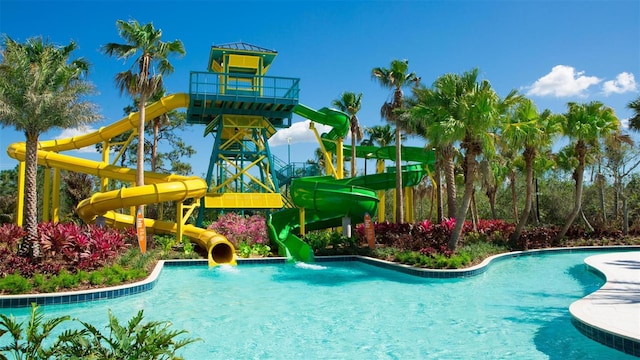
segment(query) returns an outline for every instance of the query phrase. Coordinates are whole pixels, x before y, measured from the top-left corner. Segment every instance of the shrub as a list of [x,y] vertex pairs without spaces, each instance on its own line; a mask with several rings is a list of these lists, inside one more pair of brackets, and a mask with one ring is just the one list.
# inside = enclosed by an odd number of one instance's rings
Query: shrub
[[27,258],[16,256],[18,244],[23,240],[25,233],[21,228],[13,224],[5,224],[0,227],[0,277],[17,271],[25,277],[30,277],[37,273],[55,275],[63,269],[73,273],[79,270],[93,270],[112,262],[121,254],[129,248],[129,244],[135,237],[135,233],[130,229],[122,231],[90,225],[79,226],[72,223],[53,223],[49,222],[38,224],[38,231],[43,257],[42,261],[33,263]]
[[19,274],[12,274],[4,277],[5,278],[0,278],[0,290],[8,292],[10,294],[16,294],[27,293],[31,291],[32,287],[31,282],[27,279]]
[[356,236],[349,238],[343,235],[340,232],[324,230],[326,231],[317,231],[306,233],[303,239],[312,249],[316,254],[323,255],[334,255],[348,253],[355,253],[358,249],[358,237]]
[[249,245],[258,244],[263,244],[268,245],[269,241],[266,230],[266,222],[263,216],[257,215],[247,217],[233,212],[229,212],[222,215],[207,228],[209,228],[223,235],[238,249],[240,243],[245,242]]

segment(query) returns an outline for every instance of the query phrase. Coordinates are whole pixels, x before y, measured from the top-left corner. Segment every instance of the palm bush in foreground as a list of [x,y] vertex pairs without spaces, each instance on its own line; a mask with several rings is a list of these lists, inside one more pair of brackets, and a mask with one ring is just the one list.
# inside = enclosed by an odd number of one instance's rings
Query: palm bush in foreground
[[[70,316],[57,317],[47,320],[38,306],[32,305],[30,320],[26,324],[19,322],[12,316],[0,314],[0,343],[5,345],[0,346],[0,359],[8,359],[7,355],[12,355],[16,359],[58,359],[62,358],[73,359],[182,359],[176,353],[180,349],[201,339],[185,337],[187,330],[170,330],[171,323],[166,321],[143,322],[143,310],[141,310],[124,326],[109,312],[108,334],[104,334],[94,326],[77,319],[72,320],[81,324],[84,328],[62,331],[54,341],[52,335],[55,329],[63,323],[71,320]],[[7,341],[2,337],[7,333],[12,338]]]

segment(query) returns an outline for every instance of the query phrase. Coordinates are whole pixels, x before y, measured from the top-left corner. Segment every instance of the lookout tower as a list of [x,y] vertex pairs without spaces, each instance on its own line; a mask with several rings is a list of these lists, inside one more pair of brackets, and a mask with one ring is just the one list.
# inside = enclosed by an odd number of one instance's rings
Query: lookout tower
[[242,42],[212,46],[206,72],[190,72],[190,101],[187,114],[187,123],[205,125],[203,136],[212,136],[212,150],[206,178],[208,190],[204,200],[204,208],[244,209],[253,208],[281,208],[283,204],[275,169],[272,163],[268,140],[280,128],[290,128],[293,108],[299,103],[299,79],[265,76],[278,52]]

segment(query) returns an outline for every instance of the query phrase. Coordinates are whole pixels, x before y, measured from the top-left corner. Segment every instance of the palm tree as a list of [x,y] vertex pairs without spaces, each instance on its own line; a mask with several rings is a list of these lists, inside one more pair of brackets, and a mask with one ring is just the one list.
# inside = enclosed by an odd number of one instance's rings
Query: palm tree
[[[395,142],[395,131],[392,129],[390,124],[384,125],[377,125],[373,127],[364,129],[369,136],[368,142],[372,144],[376,144],[380,147],[385,147],[394,142]],[[378,221],[380,222],[384,220],[385,216],[385,196],[386,198],[385,190],[379,190],[378,193],[379,200],[378,213]],[[376,167],[377,171],[383,171],[385,160],[378,158],[376,161]]]
[[[457,209],[455,226],[451,234],[448,245],[448,249],[455,250],[463,228],[464,223],[474,190],[477,164],[477,158],[483,154],[490,156],[495,152],[495,132],[500,120],[510,107],[517,103],[521,98],[514,89],[504,99],[500,98],[486,79],[467,88],[471,90],[462,96],[462,100],[459,119],[463,121],[464,136],[461,140],[460,146],[464,151],[463,165],[465,186],[462,200]],[[466,74],[462,77],[474,78]],[[458,119],[451,120],[458,124]]]
[[410,111],[410,128],[418,135],[430,141],[435,148],[438,155],[438,168],[443,168],[447,192],[447,214],[449,218],[455,218],[457,209],[457,193],[455,171],[456,166],[455,161],[457,151],[453,145],[464,137],[464,125],[465,97],[472,93],[477,83],[478,69],[474,68],[462,75],[450,73],[441,76],[435,80],[431,88],[422,87],[414,89],[414,103]]
[[363,136],[363,132],[361,128],[357,117],[357,113],[361,108],[362,93],[356,94],[352,92],[343,92],[339,99],[333,100],[332,105],[336,107],[340,110],[349,114],[350,116],[351,144],[351,177],[355,176],[356,172],[356,139],[358,142],[362,141]]
[[568,111],[564,116],[564,120],[562,123],[562,133],[570,139],[573,143],[573,148],[577,163],[573,173],[573,177],[575,181],[574,198],[574,202],[573,207],[557,237],[556,242],[563,238],[581,210],[584,172],[586,164],[586,156],[591,147],[597,146],[600,139],[619,129],[619,121],[611,108],[605,106],[600,102],[594,101],[586,104],[568,103]]
[[[390,123],[385,125],[377,125],[370,128],[365,128],[365,132],[369,135],[369,141],[372,145],[376,143],[379,147],[383,147],[387,146],[395,141],[395,132],[396,131],[392,130]],[[378,159],[378,161],[384,163],[384,159]],[[380,163],[378,163],[377,166],[378,167]]]
[[[140,53],[129,70],[119,73],[114,77],[121,93],[125,92],[134,98],[139,97],[139,109],[137,167],[136,186],[144,186],[144,133],[146,117],[145,108],[148,99],[162,87],[163,75],[172,73],[174,69],[168,59],[171,54],[185,55],[185,51],[182,42],[178,40],[167,42],[161,41],[162,29],[155,29],[152,23],[141,25],[135,20],[125,21],[117,19],[116,24],[119,34],[126,44],[108,43],[103,46],[102,50],[105,54],[126,60]],[[140,212],[144,207],[140,206]]]
[[11,126],[25,134],[26,140],[24,211],[24,228],[27,234],[20,246],[19,254],[37,259],[41,256],[39,246],[37,227],[37,153],[40,134],[56,127],[67,128],[90,123],[99,119],[96,106],[83,98],[93,92],[93,86],[85,80],[89,65],[83,58],[69,59],[77,45],[73,41],[64,47],[43,41],[42,37],[30,38],[24,43],[19,43],[5,35],[3,48],[0,54],[2,58],[0,65],[0,125]]
[[393,60],[388,68],[377,67],[371,70],[372,78],[378,81],[383,87],[391,89],[393,93],[392,101],[384,103],[381,108],[381,117],[392,123],[396,126],[396,195],[396,223],[404,223],[404,218],[402,173],[401,152],[403,120],[397,110],[404,108],[404,96],[402,88],[411,84],[418,84],[420,79],[414,72],[408,72],[408,60]]
[[519,238],[521,233],[529,218],[533,202],[534,184],[534,164],[538,153],[550,145],[554,137],[560,131],[558,117],[553,115],[549,110],[545,110],[541,115],[534,104],[530,99],[525,99],[519,103],[511,115],[506,118],[502,128],[501,139],[503,144],[506,148],[513,149],[522,150],[522,156],[524,161],[526,194],[525,197],[525,207],[518,220],[515,230],[510,236],[511,242],[516,242]]
[[387,124],[385,125],[377,125],[370,128],[365,128],[364,132],[365,131],[369,136],[372,143],[376,143],[379,147],[383,147],[387,146],[395,141],[395,131],[391,129],[391,125]]
[[628,108],[634,111],[634,115],[629,119],[629,126],[630,128],[635,130],[640,131],[640,97],[638,97],[627,105]]

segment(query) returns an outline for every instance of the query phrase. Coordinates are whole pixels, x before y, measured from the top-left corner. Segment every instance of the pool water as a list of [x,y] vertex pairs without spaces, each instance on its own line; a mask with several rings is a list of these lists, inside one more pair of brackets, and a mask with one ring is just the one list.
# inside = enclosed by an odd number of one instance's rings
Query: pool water
[[[187,359],[539,359],[624,359],[632,357],[588,339],[573,327],[568,309],[570,304],[601,287],[603,280],[586,269],[583,260],[595,252],[576,252],[512,258],[494,263],[482,274],[474,277],[453,279],[427,279],[404,274],[355,261],[323,263],[312,265],[241,265],[237,267],[165,267],[154,290],[142,294],[110,300],[72,305],[48,306],[44,308],[46,317],[71,315],[105,330],[109,309],[124,323],[140,309],[144,309],[145,320],[171,320],[173,330],[189,330],[189,336],[204,339],[186,347],[180,354]],[[24,318],[29,308],[2,309]]]

